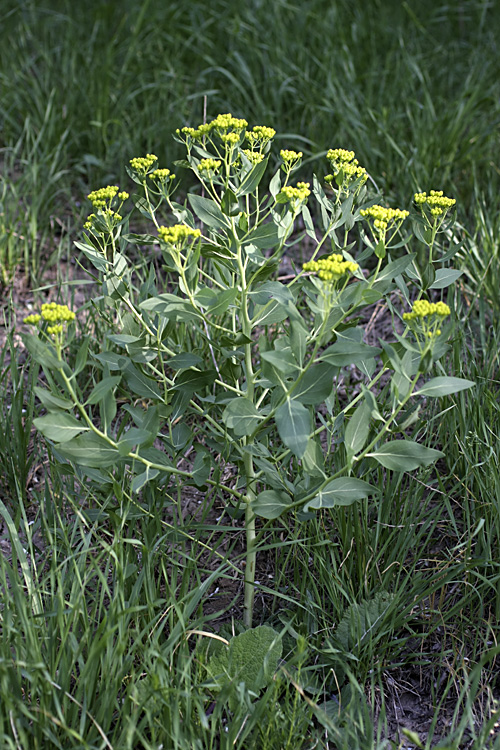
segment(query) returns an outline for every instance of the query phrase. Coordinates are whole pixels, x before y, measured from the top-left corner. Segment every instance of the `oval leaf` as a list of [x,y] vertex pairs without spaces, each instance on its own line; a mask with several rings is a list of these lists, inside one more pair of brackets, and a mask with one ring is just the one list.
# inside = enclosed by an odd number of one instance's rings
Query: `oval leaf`
[[54,412],[47,415],[34,419],[33,423],[38,430],[48,439],[60,443],[64,443],[74,438],[79,434],[89,429],[72,415],[61,412]]
[[347,506],[357,501],[379,493],[379,490],[365,481],[349,477],[342,477],[331,481],[310,501],[304,507],[304,511],[311,509],[327,508],[337,506]]
[[415,396],[439,397],[456,393],[460,391],[473,387],[476,384],[472,381],[460,378],[444,376],[442,377],[436,377],[427,382],[420,390],[414,393]]
[[383,445],[376,451],[366,454],[374,458],[383,466],[388,469],[396,471],[411,471],[423,466],[428,466],[444,455],[441,451],[425,447],[410,440],[393,440]]
[[290,505],[290,498],[285,493],[274,490],[267,490],[260,493],[252,504],[252,509],[257,516],[272,520],[277,518],[283,514]]
[[311,424],[310,415],[308,409],[299,402],[288,398],[286,402],[279,407],[276,412],[275,419],[279,434],[283,442],[298,458],[302,458],[307,448],[308,441],[311,431]]
[[252,402],[246,398],[236,398],[230,401],[223,413],[223,420],[227,427],[233,430],[236,436],[240,437],[251,434],[257,426],[261,416]]

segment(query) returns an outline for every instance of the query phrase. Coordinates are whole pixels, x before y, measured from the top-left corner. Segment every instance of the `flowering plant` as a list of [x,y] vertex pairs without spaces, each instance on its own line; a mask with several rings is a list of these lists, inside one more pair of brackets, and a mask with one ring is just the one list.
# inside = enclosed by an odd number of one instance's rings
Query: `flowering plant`
[[[419,402],[470,387],[472,382],[442,375],[423,382],[422,377],[445,355],[450,310],[444,302],[424,299],[438,295],[460,275],[445,265],[451,254],[436,258],[439,234],[449,228],[453,201],[436,192],[416,194],[414,212],[378,205],[368,192],[368,175],[351,150],[333,149],[326,154],[332,170],[324,188],[315,176],[311,183],[293,180],[303,154],[287,149],[280,150],[281,165],[267,183],[266,178],[275,131],[226,114],[198,127],[178,130],[175,137],[186,145],[186,160],[179,165],[191,170],[201,185],[201,192],[190,192],[184,205],[173,200],[176,176],[158,165],[155,154],[130,160],[129,175],[141,191],[131,197],[136,210],[152,224],[152,234],[132,234],[125,204],[130,196],[113,185],[89,194],[94,211],[87,219],[83,241],[76,243],[98,272],[102,295],[98,306],[108,329],[100,350],[88,357],[88,340],[78,353],[76,372],[89,368],[96,383],[90,393],[82,393],[64,358],[62,341],[66,328],[27,341],[46,371],[57,374],[39,394],[47,413],[35,422],[62,460],[72,463],[94,483],[111,483],[119,471],[129,477],[136,494],[150,482],[162,487],[172,481],[217,489],[235,515],[244,512],[247,549],[245,570],[245,623],[252,623],[258,517],[264,524],[292,511],[305,520],[313,512],[379,497],[383,489],[372,482],[374,465],[401,472],[429,466],[444,454],[411,438],[419,423]],[[374,346],[364,341],[363,312],[376,303],[383,303],[400,319],[392,342]],[[301,226],[315,247],[310,259],[293,275],[280,278],[280,261],[297,238]],[[131,245],[152,249],[163,260],[163,276],[152,265],[141,281],[129,251]],[[344,395],[340,389],[345,371],[356,369],[359,383]],[[222,462],[234,466],[230,480],[223,479]],[[387,386],[379,387],[383,373],[391,377]],[[411,225],[414,233],[402,236],[402,227]],[[315,200],[314,221],[308,202]],[[424,251],[412,251],[416,242]]]

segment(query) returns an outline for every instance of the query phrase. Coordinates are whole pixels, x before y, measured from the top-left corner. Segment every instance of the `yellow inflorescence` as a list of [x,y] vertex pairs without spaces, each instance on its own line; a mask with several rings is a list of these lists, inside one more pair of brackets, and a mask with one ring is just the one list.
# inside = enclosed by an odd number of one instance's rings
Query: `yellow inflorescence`
[[412,311],[403,314],[403,319],[409,321],[416,319],[421,319],[433,315],[443,318],[450,315],[450,309],[448,305],[441,301],[435,303],[431,303],[425,300],[417,300],[412,307]]
[[199,164],[197,166],[198,172],[214,172],[220,168],[222,161],[211,158],[205,158],[200,160]]
[[254,142],[260,141],[266,143],[270,140],[276,135],[276,131],[270,127],[256,125],[251,131],[246,133],[246,137],[249,141]]
[[335,149],[330,149],[327,153],[327,158],[330,162],[335,173],[326,175],[325,181],[330,184],[342,173],[343,187],[348,187],[350,183],[360,179],[362,183],[366,182],[368,176],[365,168],[359,165],[359,161],[355,157],[354,151],[339,148]]
[[[201,141],[214,130],[222,140],[229,145],[235,145],[240,140],[240,135],[247,127],[248,123],[245,119],[235,118],[231,113],[218,115],[214,120],[207,123],[200,124],[198,128],[186,127],[176,131],[178,135],[182,134],[196,141]],[[254,128],[256,138],[262,138],[263,134]],[[263,126],[259,126],[264,130]],[[270,138],[266,136],[268,141]]]
[[342,276],[349,272],[353,273],[359,268],[358,264],[350,261],[345,261],[342,255],[338,254],[331,254],[328,258],[308,262],[303,265],[303,271],[315,272],[323,281],[333,281],[338,279]]
[[119,189],[119,186],[108,186],[91,192],[87,197],[91,202],[94,208],[94,209],[104,208],[108,202],[109,204],[118,193]]
[[42,320],[52,323],[46,329],[47,334],[54,335],[62,333],[64,327],[63,324],[73,321],[76,317],[74,312],[70,311],[67,305],[60,305],[54,302],[49,303],[44,303],[41,308],[41,314],[32,314],[24,318],[24,323],[36,325]]
[[293,150],[288,150],[284,149],[280,151],[280,155],[283,161],[283,162],[287,163],[297,161],[303,156],[303,152],[297,152]]
[[191,238],[195,239],[201,237],[201,231],[198,229],[191,229],[190,227],[183,225],[175,225],[171,227],[160,226],[158,232],[160,239],[167,244],[171,244],[172,245],[182,243]]
[[258,151],[252,151],[249,149],[241,149],[241,151],[252,164],[257,164],[264,160],[264,155]]
[[447,212],[450,208],[456,204],[456,199],[451,198],[444,196],[443,191],[439,191],[431,190],[428,196],[426,192],[416,193],[414,197],[415,202],[422,210],[425,206],[429,209],[432,216],[439,216]]
[[74,312],[70,311],[67,305],[60,305],[54,302],[42,304],[41,313],[43,319],[54,323],[63,322],[69,322],[74,320],[76,316]]
[[130,162],[132,169],[141,175],[146,175],[157,160],[156,155],[152,154],[148,154],[144,157],[136,157],[131,159]]
[[373,220],[373,227],[381,234],[398,222],[401,222],[408,217],[409,213],[408,211],[399,209],[386,208],[379,205],[375,205],[365,210],[361,210],[360,213],[362,216]]
[[161,169],[157,169],[149,174],[150,179],[160,182],[164,183],[167,179],[171,181],[175,179],[175,174],[171,173],[169,169],[165,168]]
[[286,186],[282,188],[281,193],[284,194],[289,201],[299,200],[304,202],[310,194],[310,183],[298,182],[296,187]]

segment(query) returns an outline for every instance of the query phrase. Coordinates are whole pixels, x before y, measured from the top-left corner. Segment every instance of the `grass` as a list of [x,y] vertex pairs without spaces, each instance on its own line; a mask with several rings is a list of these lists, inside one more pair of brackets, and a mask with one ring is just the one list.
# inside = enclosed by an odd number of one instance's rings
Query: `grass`
[[181,155],[170,134],[179,126],[202,122],[205,96],[209,117],[226,110],[289,134],[281,145],[302,149],[307,172],[324,170],[321,159],[328,147],[351,147],[379,182],[390,204],[405,207],[415,189],[441,188],[458,198],[463,276],[454,304],[457,326],[449,357],[455,374],[476,381],[474,393],[461,392],[427,413],[427,438],[437,439],[447,457],[433,471],[410,477],[380,473],[383,500],[329,511],[298,525],[292,519],[262,532],[256,603],[259,618],[283,633],[283,662],[274,678],[257,698],[244,689],[215,691],[204,667],[212,634],[230,631],[241,600],[241,528],[214,496],[189,499],[198,512],[185,514],[186,497],[180,484],[133,501],[124,482],[91,490],[77,473],[65,476],[59,458],[33,438],[32,420],[41,408],[33,395],[39,367],[23,358],[13,319],[0,358],[0,545],[0,740],[5,748],[305,748],[389,748],[395,735],[392,705],[409,685],[428,698],[433,718],[421,739],[425,747],[492,748],[499,696],[500,534],[498,258],[500,105],[496,43],[500,29],[500,7],[494,2],[357,2],[247,3],[124,3],[6,0],[1,7],[0,83],[3,98],[0,113],[0,281],[7,299],[11,283],[24,273],[32,287],[48,285],[46,270],[63,258],[72,263],[71,244],[88,209],[83,197],[90,189],[116,181],[128,188],[123,166],[129,158],[153,150],[168,167]]

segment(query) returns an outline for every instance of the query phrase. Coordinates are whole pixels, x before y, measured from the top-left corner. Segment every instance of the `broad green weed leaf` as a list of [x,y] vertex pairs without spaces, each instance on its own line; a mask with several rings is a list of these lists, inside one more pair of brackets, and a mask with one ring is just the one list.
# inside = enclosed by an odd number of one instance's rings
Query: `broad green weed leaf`
[[337,506],[348,506],[357,501],[379,493],[379,490],[363,480],[349,477],[342,477],[333,480],[326,485],[316,496],[304,506],[304,511],[314,509],[327,508]]
[[44,367],[58,369],[62,368],[63,364],[57,357],[54,349],[46,343],[39,339],[37,335],[31,334],[26,334],[21,336],[24,344],[35,361]]
[[327,362],[337,367],[341,367],[353,364],[357,364],[366,360],[376,357],[382,351],[378,348],[356,341],[342,339],[338,341],[323,352],[320,356],[321,361]]
[[392,440],[366,456],[374,457],[382,466],[388,469],[396,471],[411,471],[420,467],[428,466],[444,455],[441,451],[426,447],[410,440]]
[[55,449],[65,458],[80,466],[98,468],[110,467],[116,465],[121,459],[120,455],[117,449],[98,436],[91,432],[89,432],[74,438],[67,442],[55,445]]
[[246,398],[236,398],[229,402],[224,411],[222,417],[224,422],[228,428],[233,430],[236,436],[240,437],[251,434],[256,428],[262,417],[252,402]]
[[456,282],[458,278],[463,275],[463,271],[459,271],[449,268],[443,268],[437,270],[435,274],[435,279],[429,288],[432,289],[442,289],[447,287]]
[[286,402],[280,406],[276,412],[275,419],[279,434],[283,442],[298,458],[302,458],[306,450],[308,441],[311,431],[311,419],[308,409],[298,401],[287,398]]
[[306,405],[316,405],[326,400],[332,391],[333,385],[334,369],[329,363],[321,363],[310,367],[293,390],[293,398]]
[[277,351],[274,350],[262,352],[260,356],[264,361],[269,363],[284,375],[290,375],[294,373],[298,374],[299,367],[290,349],[284,349]]
[[430,380],[416,392],[413,394],[416,396],[439,397],[453,394],[458,392],[475,386],[474,382],[469,380],[448,376],[444,376],[442,377],[435,377]]
[[73,408],[74,404],[68,399],[55,395],[46,389],[35,385],[34,390],[42,405],[48,410],[51,409],[58,409],[67,410]]
[[73,415],[60,412],[53,412],[49,414],[35,419],[34,418],[33,423],[38,430],[48,439],[59,443],[64,443],[75,437],[82,432],[90,430],[85,424],[76,419]]
[[183,391],[189,394],[196,393],[203,389],[214,381],[217,376],[217,371],[210,369],[202,371],[188,370],[182,372],[176,379],[175,384],[172,389]]
[[278,518],[289,506],[291,501],[289,496],[286,493],[275,490],[267,490],[260,493],[252,504],[252,509],[257,516],[272,520]]
[[264,325],[271,325],[285,320],[288,316],[288,312],[287,308],[276,300],[273,300],[264,305],[256,305],[253,318],[251,322],[252,328]]
[[159,470],[147,467],[145,471],[139,475],[135,476],[132,482],[132,492],[137,493],[144,485],[153,480],[160,474]]
[[258,186],[265,172],[268,161],[268,157],[254,166],[238,188],[236,192],[238,196],[244,196],[254,191]]
[[209,228],[227,230],[231,228],[231,224],[229,220],[214,201],[194,194],[188,194],[189,201],[193,210],[199,219]]
[[387,280],[391,280],[400,275],[406,270],[415,257],[415,253],[410,253],[403,257],[389,263],[384,267],[381,270],[377,278],[375,283],[378,284],[382,281]]
[[371,414],[372,410],[367,402],[363,401],[355,410],[347,425],[345,432],[345,443],[347,451],[351,456],[355,456],[365,445],[370,429]]
[[199,367],[203,361],[201,357],[190,352],[183,352],[166,361],[166,364],[171,368],[175,370],[187,369],[191,367]]
[[102,399],[120,383],[121,375],[111,376],[103,378],[100,382],[96,384],[86,402],[86,405],[99,403],[98,402]]
[[277,669],[282,652],[282,643],[278,633],[268,626],[259,626],[231,638],[229,645],[211,658],[207,665],[207,669],[212,678],[216,680],[220,688],[231,683],[236,684],[244,682],[248,690],[257,693],[269,683]]
[[154,379],[148,377],[132,364],[130,362],[124,373],[124,377],[130,390],[134,394],[143,398],[157,400],[161,400],[162,396]]
[[267,222],[259,226],[249,233],[245,239],[245,248],[248,243],[261,250],[270,249],[274,247],[278,244],[278,234],[276,226],[273,222]]

